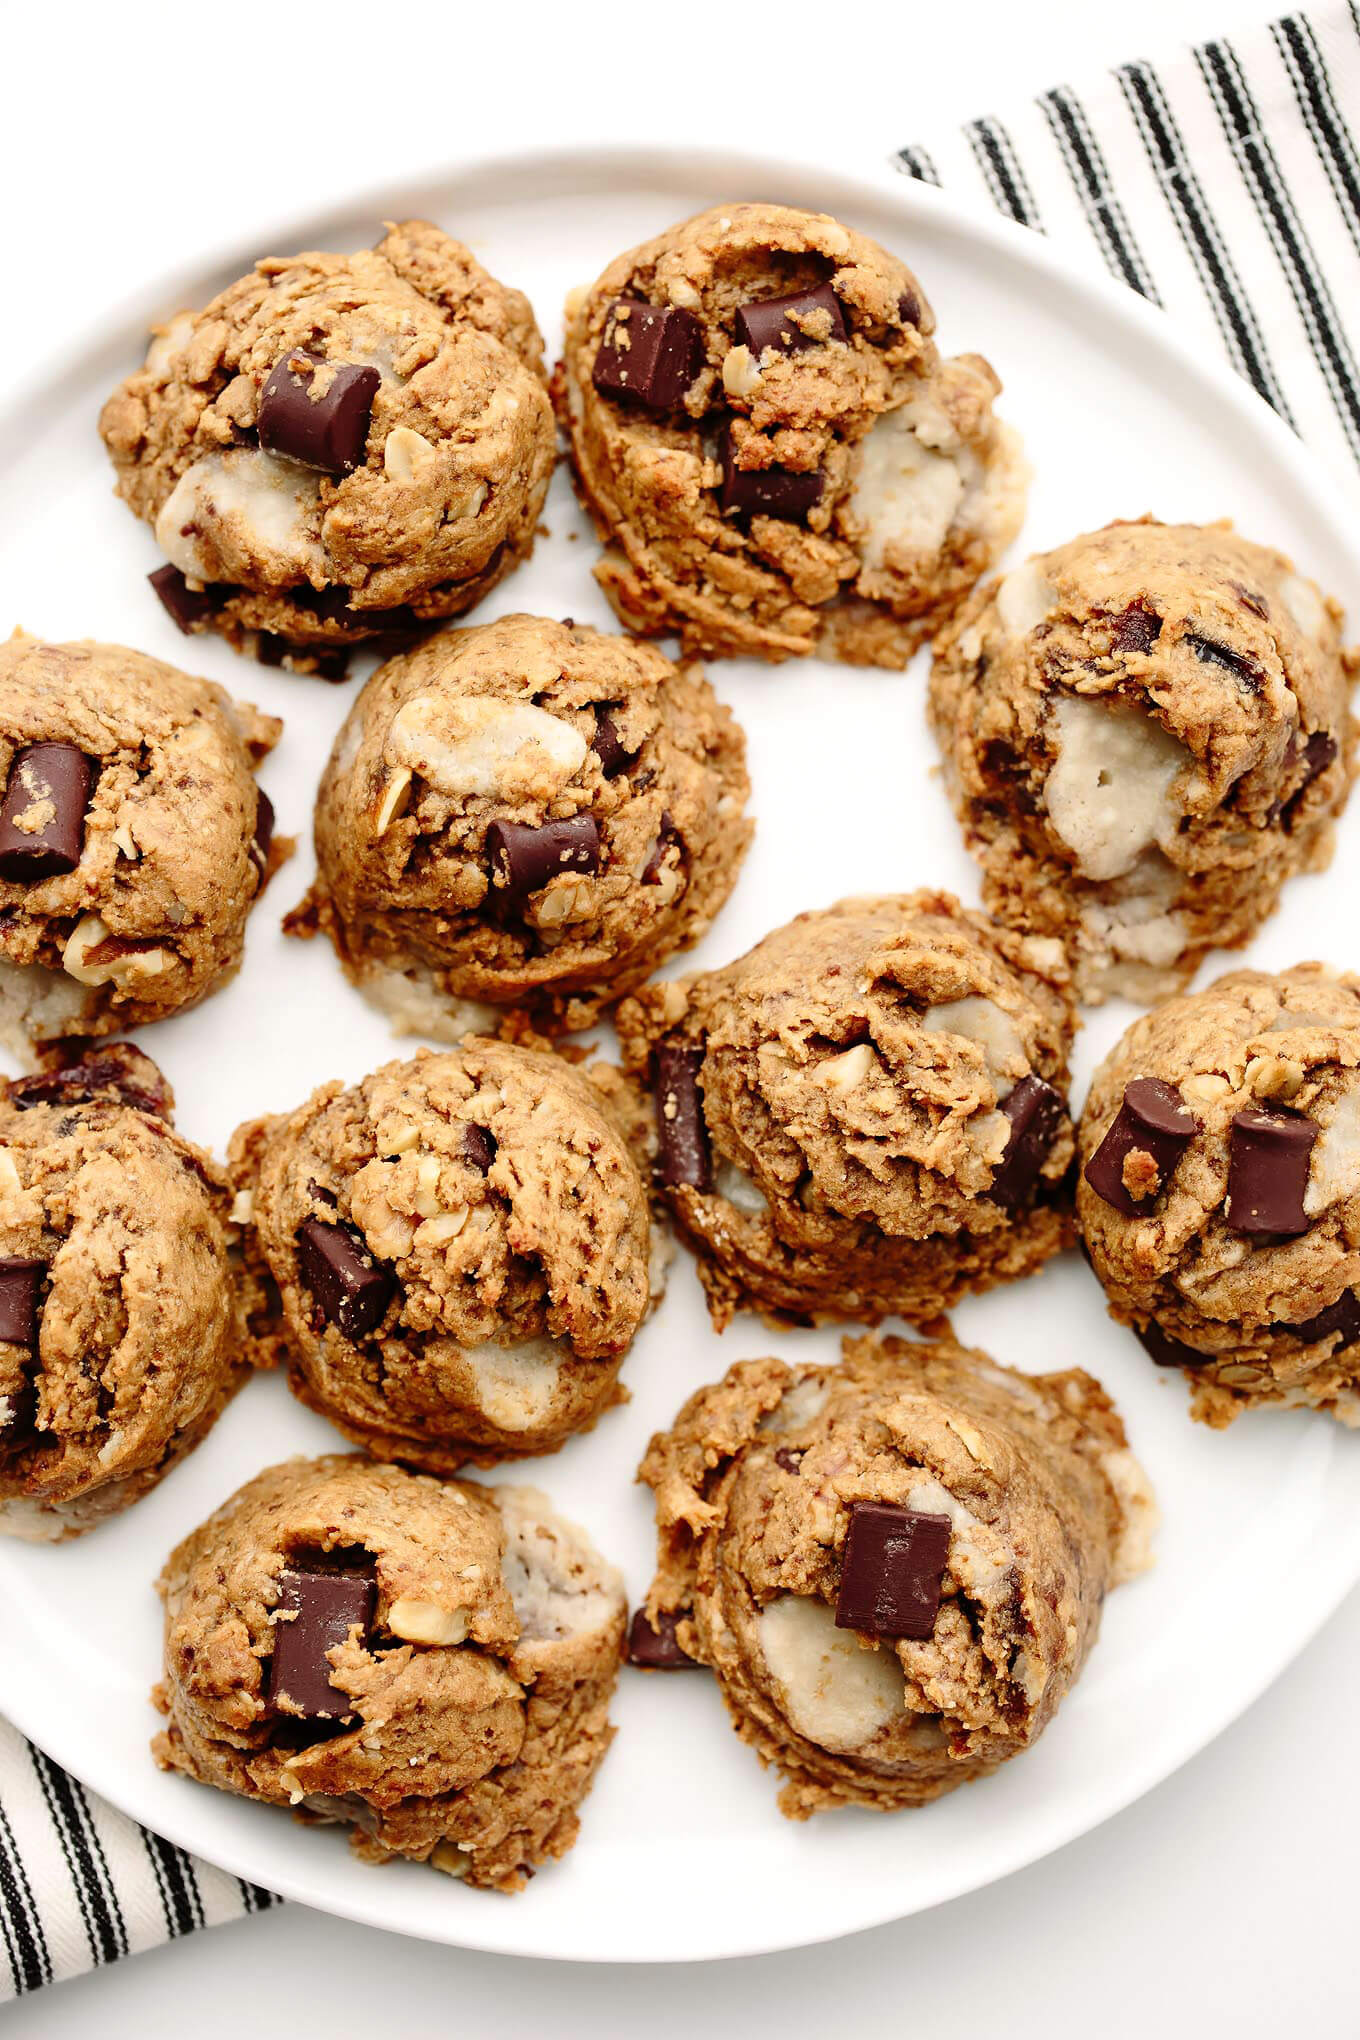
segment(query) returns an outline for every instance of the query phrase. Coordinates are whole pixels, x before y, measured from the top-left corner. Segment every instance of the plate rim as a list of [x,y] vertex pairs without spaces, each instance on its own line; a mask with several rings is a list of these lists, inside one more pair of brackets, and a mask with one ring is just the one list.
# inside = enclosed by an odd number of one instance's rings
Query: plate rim
[[[324,238],[331,220],[365,206],[381,218],[447,202],[459,185],[505,176],[552,190],[589,172],[649,188],[729,180],[734,190],[817,184],[836,208],[889,204],[909,231],[913,220],[1005,258],[1073,295],[1102,324],[1144,336],[1153,350],[1228,407],[1334,527],[1338,549],[1349,555],[1360,583],[1360,543],[1349,536],[1360,501],[1360,482],[1331,469],[1216,352],[1097,265],[977,202],[913,179],[890,153],[851,165],[670,142],[662,146],[633,140],[456,154],[380,188],[356,187],[303,215],[303,226],[275,219],[219,251],[176,265],[98,314],[0,406],[0,449],[22,431],[32,409],[124,354],[128,337],[192,298],[206,271],[253,263],[260,248]],[[1322,1521],[1313,1532],[1331,1558],[1312,1550],[1300,1616],[1279,1649],[1258,1654],[1253,1675],[1207,1713],[1169,1764],[1159,1744],[1111,1790],[1039,1830],[1019,1824],[1014,1840],[993,1846],[984,1873],[962,1866],[930,1898],[903,1909],[893,1896],[850,1923],[780,1935],[707,1935],[711,1945],[609,1953],[515,1946],[477,1925],[500,1914],[489,1895],[476,1906],[450,1908],[448,1934],[403,1921],[390,1903],[366,1906],[308,1883],[306,1851],[297,1851],[298,1875],[271,1865],[263,1878],[250,1848],[196,1835],[195,1800],[185,1793],[185,1820],[154,1813],[154,1832],[232,1875],[261,1883],[293,1902],[430,1943],[537,1960],[599,1962],[625,1967],[660,1961],[685,1963],[732,1959],[823,1943],[921,1913],[1010,1876],[1107,1822],[1183,1767],[1239,1719],[1310,1643],[1360,1577],[1360,1515],[1341,1512],[1341,1522]],[[0,1709],[20,1733],[127,1817],[141,1822],[135,1777],[128,1792],[116,1761],[101,1766],[97,1745],[68,1750],[65,1715],[43,1721],[41,1695],[27,1692],[21,1653],[0,1654]]]

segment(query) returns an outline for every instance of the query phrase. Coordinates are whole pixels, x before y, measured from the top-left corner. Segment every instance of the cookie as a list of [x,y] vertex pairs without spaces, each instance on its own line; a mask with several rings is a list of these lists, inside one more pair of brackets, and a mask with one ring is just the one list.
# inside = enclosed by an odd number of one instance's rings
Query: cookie
[[31,1045],[71,1037],[96,1037],[163,1018],[196,1004],[231,978],[240,966],[248,911],[289,846],[273,843],[273,810],[254,773],[277,741],[283,725],[213,685],[125,647],[93,643],[51,644],[17,632],[0,650],[0,1039],[25,1060]]
[[645,634],[676,632],[687,650],[779,660],[817,650],[856,662],[901,668],[1019,530],[1028,475],[1015,433],[993,415],[999,379],[975,354],[942,361],[933,340],[934,316],[910,270],[880,246],[827,216],[769,204],[737,204],[704,212],[616,259],[591,288],[569,302],[564,362],[556,393],[578,489],[606,549],[595,576],[624,624]]
[[99,422],[124,501],[153,528],[168,564],[151,581],[181,630],[213,630],[266,661],[337,675],[347,645],[408,634],[468,610],[530,551],[554,461],[554,432],[541,362],[542,344],[527,300],[486,273],[466,248],[425,222],[392,225],[372,250],[264,259],[199,312],[183,312],[154,337],[145,363],[108,399]]
[[369,1452],[434,1473],[554,1450],[620,1398],[618,1371],[651,1302],[647,1195],[625,1142],[587,1076],[546,1053],[471,1037],[458,1049],[389,1064],[354,1086],[324,1085],[293,1114],[248,1123],[233,1138],[230,1161],[248,1262],[278,1285],[278,1336],[297,1395]]
[[1081,1121],[1077,1219],[1091,1265],[1103,1285],[1112,1315],[1133,1327],[1154,1362],[1186,1371],[1194,1417],[1220,1428],[1250,1407],[1315,1408],[1360,1427],[1360,978],[1313,963],[1274,974],[1239,970],[1134,1022],[1096,1073]]
[[128,1044],[114,1043],[5,1085],[0,1096],[0,1533],[46,1542],[76,1535],[138,1500],[204,1437],[246,1373],[242,1299],[229,1264],[230,1200],[223,1176],[205,1152],[173,1131],[171,1090],[154,1063]]
[[696,667],[676,667],[651,646],[572,625],[516,614],[485,626],[442,634],[379,668],[360,693],[336,741],[315,808],[318,882],[288,926],[300,934],[324,926],[352,980],[404,1031],[455,1041],[473,1024],[494,1032],[497,1008],[513,1003],[530,1011],[540,1032],[589,1026],[603,1008],[705,932],[730,892],[751,835],[743,734]]
[[981,590],[937,645],[929,700],[951,794],[983,873],[984,904],[1005,923],[1061,940],[1070,950],[1080,997],[1094,1004],[1112,993],[1150,1004],[1181,989],[1209,949],[1244,944],[1273,910],[1287,877],[1326,866],[1354,772],[1354,725],[1347,704],[1357,656],[1341,648],[1341,611],[1282,556],[1238,536],[1227,526],[1165,526],[1145,518],[1078,537]]
[[889,1313],[928,1323],[961,1294],[1030,1274],[1063,1245],[1070,1231],[1063,1183],[1074,1148],[1066,1097],[1073,1015],[1060,946],[999,931],[944,892],[853,899],[794,919],[725,969],[647,988],[617,1010],[627,1069],[653,1091],[652,1146],[659,1186],[679,1230],[696,1254],[711,1313],[720,1330],[741,1307],[796,1321],[844,1318],[874,1323]]
[[539,1864],[566,1854],[578,1836],[578,1812],[613,1735],[608,1718],[624,1626],[621,1580],[536,1489],[441,1482],[355,1457],[334,1456],[277,1465],[249,1482],[173,1552],[158,1583],[165,1606],[165,1678],[154,1697],[169,1722],[152,1747],[161,1767],[269,1805],[292,1807],[303,1821],[347,1824],[354,1851],[368,1862],[412,1858],[478,1887],[517,1891]]
[[1095,1643],[1105,1593],[1147,1565],[1156,1507],[1116,1411],[1098,1383],[1080,1369],[1027,1378],[945,1338],[925,1343],[849,1338],[842,1366],[789,1366],[776,1359],[744,1361],[687,1401],[670,1430],[653,1437],[639,1475],[656,1491],[659,1568],[633,1637],[672,1636],[671,1662],[711,1668],[739,1735],[784,1776],[780,1810],[795,1820],[847,1802],[887,1810],[921,1805],[1025,1752],[1049,1724]]

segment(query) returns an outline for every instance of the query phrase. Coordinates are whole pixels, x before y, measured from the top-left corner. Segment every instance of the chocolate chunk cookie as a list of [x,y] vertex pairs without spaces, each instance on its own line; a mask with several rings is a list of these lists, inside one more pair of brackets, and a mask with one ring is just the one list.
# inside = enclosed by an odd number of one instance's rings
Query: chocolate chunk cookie
[[961,1294],[1033,1273],[1069,1236],[1061,1186],[1074,1150],[1066,1096],[1073,1017],[1060,945],[998,931],[945,893],[851,899],[793,920],[724,970],[648,988],[619,1007],[617,1022],[629,1070],[652,1088],[652,1145],[661,1192],[696,1255],[714,1321],[721,1329],[739,1307],[796,1320],[850,1318],[873,1322],[891,1313],[928,1323]]
[[278,740],[282,725],[210,684],[125,647],[92,643],[50,644],[17,632],[0,650],[0,996],[0,1039],[23,1057],[32,1043],[103,1034],[162,1018],[195,1004],[231,978],[240,966],[246,918],[266,879],[291,846],[273,843],[273,810],[255,779],[256,768]]
[[203,1438],[244,1376],[243,1305],[228,1261],[230,1200],[223,1177],[206,1153],[171,1130],[172,1092],[156,1066],[128,1044],[116,1043],[8,1084],[0,1095],[0,1532],[41,1541],[73,1536],[135,1502]]
[[887,1810],[920,1805],[1026,1751],[1053,1717],[1095,1642],[1105,1593],[1147,1565],[1156,1509],[1111,1400],[1082,1370],[1027,1377],[947,1340],[848,1339],[841,1367],[790,1367],[775,1359],[744,1361],[685,1403],[672,1429],[652,1438],[640,1475],[655,1490],[660,1564],[640,1622],[654,1635],[673,1634],[678,1653],[713,1670],[738,1733],[784,1775],[780,1809],[794,1819],[849,1802]]
[[852,661],[899,668],[952,610],[1020,528],[1027,474],[1015,434],[992,413],[999,383],[989,364],[973,354],[942,362],[932,339],[935,320],[914,276],[894,255],[827,216],[768,204],[738,204],[702,213],[619,258],[570,306],[558,400],[579,490],[607,549],[595,575],[623,622],[645,633],[677,632],[688,650],[781,659],[818,650]]
[[158,1584],[165,1606],[165,1679],[154,1696],[169,1722],[152,1747],[161,1767],[267,1804],[292,1807],[303,1821],[348,1824],[354,1851],[369,1862],[409,1857],[477,1886],[516,1891],[539,1864],[566,1854],[578,1836],[578,1811],[613,1735],[607,1715],[620,1655],[624,1607],[619,1577],[536,1489],[438,1481],[352,1457],[336,1456],[275,1466],[246,1485],[172,1553]]
[[293,1114],[239,1128],[230,1151],[248,1259],[279,1287],[281,1336],[295,1392],[366,1450],[436,1473],[554,1449],[620,1398],[618,1370],[650,1303],[647,1194],[627,1147],[588,1077],[547,1054],[471,1037],[459,1049],[389,1064],[353,1087],[326,1084]]
[[213,629],[267,661],[333,673],[344,647],[365,639],[409,633],[466,611],[530,551],[554,460],[553,425],[541,363],[542,344],[527,299],[488,276],[466,248],[427,223],[391,225],[376,247],[347,255],[316,253],[264,260],[200,311],[183,313],[153,339],[145,364],[107,401],[100,428],[118,473],[118,493],[154,530],[169,564],[151,578],[174,622],[185,631]]
[[602,1008],[704,933],[731,890],[752,831],[743,811],[749,790],[742,733],[694,666],[675,667],[650,645],[520,614],[478,628],[443,634],[380,668],[365,686],[340,732],[319,792],[316,814],[317,885],[289,926],[299,933],[324,925],[353,981],[402,1029],[454,1041],[472,1024],[495,1028],[494,1006],[526,1005],[542,1031],[589,1026]]
[[983,872],[984,903],[1006,923],[1060,938],[1071,952],[1080,997],[1094,1004],[1112,992],[1149,1004],[1182,988],[1209,949],[1245,943],[1274,908],[1288,876],[1325,867],[1353,775],[1354,727],[1347,703],[1357,657],[1341,648],[1341,612],[1280,555],[1239,537],[1226,526],[1165,526],[1145,520],[1107,527],[1042,555],[979,592],[937,646],[929,700],[953,798]]
[[1306,963],[1278,974],[1234,971],[1200,993],[1172,1001],[1134,1023],[1096,1073],[1081,1122],[1077,1222],[1114,1316],[1134,1328],[1154,1362],[1187,1371],[1193,1416],[1219,1428],[1253,1405],[1320,1408],[1352,1427],[1360,1424],[1360,978]]

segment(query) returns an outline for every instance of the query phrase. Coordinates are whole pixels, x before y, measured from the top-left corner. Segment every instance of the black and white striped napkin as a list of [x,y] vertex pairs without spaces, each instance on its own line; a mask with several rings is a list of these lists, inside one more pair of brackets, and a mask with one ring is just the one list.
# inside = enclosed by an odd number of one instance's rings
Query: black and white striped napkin
[[1130,62],[1078,89],[1060,85],[1001,117],[985,117],[898,152],[898,165],[917,179],[977,197],[1088,257],[1096,251],[1113,274],[1225,354],[1257,392],[1353,486],[1360,449],[1360,161],[1350,123],[1360,123],[1360,7],[1332,2],[1224,40],[1210,41],[1161,64]]
[[[1352,486],[1360,459],[1360,162],[1347,116],[1360,123],[1360,7],[1332,3],[1152,64],[1129,63],[1079,89],[1058,86],[1032,102],[897,152],[904,173],[987,201],[1017,220],[1106,263],[1114,275],[1225,353],[1240,373]],[[153,1836],[85,1789],[0,1720],[0,2001],[190,1931],[261,1910],[278,1900]]]

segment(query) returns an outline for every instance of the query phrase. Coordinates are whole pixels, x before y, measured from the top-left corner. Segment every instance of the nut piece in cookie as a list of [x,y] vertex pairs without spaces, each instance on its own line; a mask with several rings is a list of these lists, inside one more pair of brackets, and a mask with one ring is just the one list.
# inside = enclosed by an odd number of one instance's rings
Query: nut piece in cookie
[[687,1401],[671,1429],[653,1437],[639,1474],[656,1492],[659,1570],[633,1631],[672,1641],[669,1663],[692,1662],[712,1669],[738,1733],[784,1775],[780,1808],[793,1819],[848,1802],[888,1810],[920,1805],[1026,1751],[1053,1717],[1095,1642],[1105,1593],[1147,1566],[1157,1510],[1114,1407],[1097,1382],[1081,1370],[1027,1377],[942,1337],[928,1342],[848,1338],[841,1366],[790,1367],[775,1359],[743,1361]]
[[281,723],[208,683],[125,647],[87,642],[55,645],[18,633],[0,647],[0,1037],[23,1059],[42,1043],[103,1035],[168,1016],[200,1001],[229,980],[240,966],[247,914],[291,844],[273,841],[273,811],[254,774],[280,736]]
[[929,1324],[960,1295],[1031,1274],[1070,1238],[1065,1182],[1075,1146],[1066,1100],[1073,1013],[1060,946],[998,930],[942,892],[850,899],[780,927],[745,956],[719,971],[647,988],[620,1006],[616,1019],[630,1075],[652,1093],[652,1117],[645,1137],[658,1190],[695,1255],[716,1325],[744,1307],[784,1321],[877,1320],[891,1313]]
[[593,286],[569,301],[564,360],[555,391],[579,492],[607,549],[595,575],[624,624],[647,634],[678,633],[686,650],[782,659],[818,649],[853,662],[900,667],[954,609],[1018,531],[1028,476],[1016,436],[992,412],[999,383],[989,364],[973,354],[942,361],[933,340],[934,317],[909,269],[877,244],[824,215],[749,202],[706,211],[616,259]]
[[165,1607],[165,1676],[154,1697],[168,1721],[152,1748],[161,1767],[318,1822],[348,1825],[354,1850],[368,1862],[410,1858],[478,1887],[517,1891],[540,1864],[565,1854],[577,1839],[580,1809],[614,1733],[607,1716],[623,1643],[624,1603],[618,1575],[536,1489],[437,1481],[351,1456],[291,1461],[256,1476],[171,1554],[158,1585]]
[[75,1535],[135,1502],[201,1440],[243,1378],[244,1304],[230,1258],[229,1194],[216,1164],[171,1129],[172,1094],[154,1063],[129,1044],[111,1043],[7,1084],[0,1093],[0,1533],[44,1541]]
[[168,562],[150,580],[172,622],[183,632],[215,630],[265,662],[339,679],[349,646],[367,640],[402,641],[468,609],[529,553],[554,462],[554,435],[539,336],[526,298],[488,275],[465,247],[426,222],[390,225],[377,246],[347,255],[314,252],[262,261],[199,312],[183,312],[154,336],[144,365],[108,399],[99,422],[125,501],[154,531]]
[[289,920],[294,933],[325,927],[351,979],[401,1030],[455,1041],[472,1026],[493,1032],[500,1007],[527,1007],[541,1032],[591,1025],[601,1010],[705,933],[733,886],[752,831],[743,811],[749,790],[742,733],[695,666],[675,667],[653,647],[572,624],[514,614],[487,626],[443,634],[382,666],[364,686],[336,740],[316,805],[317,880],[311,897]]
[[984,903],[1005,924],[1061,940],[1070,953],[1079,997],[1094,1004],[1112,993],[1150,1004],[1181,989],[1210,948],[1241,946],[1275,908],[1286,878],[1326,866],[1354,772],[1354,725],[1348,704],[1357,655],[1342,649],[1340,610],[1281,555],[1237,536],[1228,526],[1166,526],[1148,519],[1111,525],[1044,554],[976,592],[964,613],[937,644],[929,702],[951,796],[983,875]]
[[1095,1074],[1081,1122],[1077,1220],[1091,1266],[1103,1285],[1112,1316],[1131,1326],[1155,1364],[1186,1371],[1193,1416],[1218,1428],[1255,1406],[1321,1409],[1349,1426],[1360,1426],[1360,979],[1313,963],[1277,973],[1234,971],[1198,993],[1173,1000],[1133,1023]]
[[294,1392],[372,1454],[444,1475],[463,1465],[553,1451],[621,1398],[619,1368],[650,1306],[649,1219],[643,1180],[601,1094],[585,1075],[547,1053],[471,1037],[458,1049],[388,1065],[354,1086],[326,1085],[293,1114],[244,1126],[233,1139],[230,1167],[243,1215],[246,1264],[278,1287],[278,1320],[254,1328],[286,1357]]

